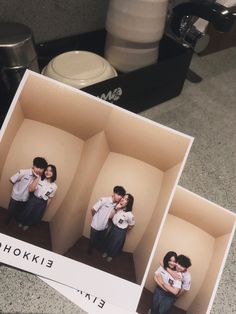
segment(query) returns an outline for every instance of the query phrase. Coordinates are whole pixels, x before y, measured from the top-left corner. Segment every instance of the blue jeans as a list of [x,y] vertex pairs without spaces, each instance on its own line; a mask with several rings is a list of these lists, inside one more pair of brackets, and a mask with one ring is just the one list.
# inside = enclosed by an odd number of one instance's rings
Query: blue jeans
[[121,253],[123,247],[125,242],[127,230],[127,227],[126,229],[122,229],[112,224],[111,228],[105,240],[105,246],[104,251],[109,255],[107,256],[113,257]]
[[165,291],[157,286],[155,291],[153,295],[153,300],[152,305],[151,314],[166,314],[171,308],[176,299],[176,297],[175,295]]

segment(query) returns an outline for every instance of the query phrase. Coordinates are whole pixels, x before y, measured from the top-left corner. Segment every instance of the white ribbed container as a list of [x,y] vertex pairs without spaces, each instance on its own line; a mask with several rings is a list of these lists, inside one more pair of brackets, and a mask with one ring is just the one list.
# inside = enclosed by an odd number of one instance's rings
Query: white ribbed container
[[106,29],[108,34],[106,39],[105,54],[106,59],[118,70],[122,72],[129,72],[152,64],[156,62],[158,58],[158,43],[162,37],[164,32],[168,4],[168,0],[110,0],[108,10],[106,21]]
[[159,47],[158,42],[154,43],[147,44],[143,44],[135,43],[116,38],[113,35],[107,34],[105,50],[105,57],[111,65],[119,71],[124,72],[129,72],[152,64],[157,62],[158,56],[158,49]]
[[110,0],[106,21],[106,30],[112,35],[117,38],[133,42],[142,43],[147,43],[159,41],[163,35],[165,25],[167,10],[168,0]]

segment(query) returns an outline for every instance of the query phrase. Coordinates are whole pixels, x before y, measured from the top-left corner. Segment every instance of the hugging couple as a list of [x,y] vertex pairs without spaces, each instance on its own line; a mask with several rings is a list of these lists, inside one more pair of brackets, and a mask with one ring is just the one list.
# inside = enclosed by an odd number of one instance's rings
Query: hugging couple
[[153,295],[151,314],[165,314],[169,311],[176,300],[184,291],[189,291],[191,286],[191,276],[188,269],[191,265],[191,261],[188,256],[182,255],[178,255],[173,251],[169,251],[164,257],[163,261],[160,264],[154,275],[154,279],[157,285]]

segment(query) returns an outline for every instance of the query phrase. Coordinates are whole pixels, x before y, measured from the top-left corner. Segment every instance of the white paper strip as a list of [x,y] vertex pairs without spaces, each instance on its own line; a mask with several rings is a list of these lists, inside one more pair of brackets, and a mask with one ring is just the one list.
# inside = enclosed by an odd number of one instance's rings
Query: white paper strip
[[108,302],[118,306],[122,305],[127,311],[135,311],[141,291],[141,287],[128,281],[86,265],[60,255],[5,235],[0,233],[0,261],[4,263],[52,280],[62,283],[72,288],[81,289],[84,291],[90,291],[91,294]]
[[97,314],[131,314],[138,313],[136,312],[131,312],[124,309],[120,307],[117,307],[107,302],[103,299],[101,299],[89,293],[79,290],[71,289],[71,288],[48,279],[43,278],[39,277],[43,281],[63,295],[68,299],[81,308],[89,313]]

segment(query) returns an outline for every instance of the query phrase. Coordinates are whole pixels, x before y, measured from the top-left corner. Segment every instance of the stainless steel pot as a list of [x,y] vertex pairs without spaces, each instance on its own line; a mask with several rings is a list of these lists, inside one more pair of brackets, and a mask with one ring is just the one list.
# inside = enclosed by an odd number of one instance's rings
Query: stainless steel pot
[[39,72],[39,70],[36,51],[35,50],[32,33],[29,27],[23,24],[18,23],[4,22],[0,22],[0,56],[1,62],[3,69],[3,79],[7,89],[15,91],[26,69],[30,69],[36,72]]

